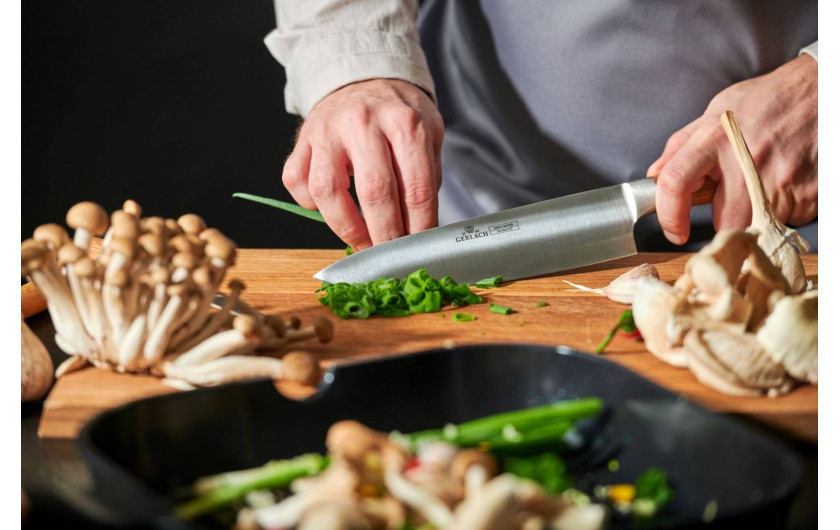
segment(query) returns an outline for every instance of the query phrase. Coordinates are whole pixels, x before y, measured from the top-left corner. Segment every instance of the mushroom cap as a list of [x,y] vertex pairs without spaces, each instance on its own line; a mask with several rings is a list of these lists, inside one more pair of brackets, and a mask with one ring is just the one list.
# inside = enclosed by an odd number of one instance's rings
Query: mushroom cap
[[73,263],[73,271],[76,276],[80,278],[93,278],[96,274],[96,267],[94,262],[88,257],[84,256]]
[[206,255],[211,258],[219,259],[229,266],[233,264],[236,252],[236,247],[230,240],[224,237],[217,238],[205,239],[207,242],[204,250]]
[[140,220],[140,227],[143,232],[150,232],[163,235],[165,234],[165,220],[161,217],[154,216],[150,217],[144,218]]
[[87,257],[87,253],[83,250],[75,245],[71,242],[67,242],[58,249],[57,256],[58,263],[61,265],[76,263],[81,258]]
[[125,237],[113,237],[110,242],[108,248],[111,254],[120,254],[126,257],[126,259],[130,260],[134,257],[135,249],[135,240]]
[[154,257],[158,257],[163,255],[165,251],[165,243],[162,234],[151,232],[141,234],[137,241],[139,246],[148,254]]
[[757,334],[757,339],[774,360],[783,364],[788,373],[794,378],[814,384],[818,384],[818,299],[816,291],[811,291],[801,295],[787,296],[778,301],[762,327]]
[[100,235],[104,234],[108,227],[109,221],[106,211],[99,205],[93,202],[85,201],[76,204],[68,210],[66,217],[66,224],[74,229],[83,229],[94,235]]
[[339,456],[357,464],[362,462],[368,452],[377,450],[388,441],[387,435],[381,432],[373,430],[354,420],[344,420],[335,423],[329,428],[326,438],[326,447],[331,455]]
[[169,296],[186,297],[192,295],[195,291],[195,286],[189,281],[185,281],[178,283],[167,286],[166,291]]
[[233,328],[240,332],[245,336],[250,338],[253,337],[261,337],[261,326],[259,321],[254,317],[250,315],[237,315],[233,320]]
[[179,251],[172,256],[171,263],[175,268],[183,268],[192,271],[198,266],[198,262],[194,254],[188,251]]
[[30,271],[39,269],[44,263],[47,257],[48,250],[45,244],[36,241],[30,238],[21,242],[21,267],[22,275],[27,275]]
[[277,337],[284,337],[286,332],[286,325],[282,318],[278,316],[274,315],[267,315],[265,321],[265,322],[274,332]]
[[168,233],[171,237],[175,235],[182,234],[182,231],[176,220],[170,218],[164,219],[164,225]]
[[208,241],[212,239],[221,238],[225,238],[224,234],[216,228],[206,228],[205,230],[201,231],[198,235],[199,238],[204,241]]
[[761,389],[753,388],[745,384],[713,355],[700,337],[700,332],[694,328],[688,332],[684,340],[687,362],[687,366],[700,382],[725,394],[736,396],[752,396],[761,394]]
[[191,213],[187,213],[178,218],[177,223],[184,233],[188,234],[197,235],[204,231],[207,227],[206,223],[200,216]]
[[135,201],[131,199],[126,199],[122,206],[122,210],[140,220],[142,213],[142,207]]
[[194,247],[187,237],[182,234],[178,234],[170,238],[168,242],[168,246],[176,252],[194,253],[195,249]]
[[203,291],[210,289],[213,285],[212,278],[212,274],[207,266],[199,266],[193,270],[192,275],[192,279],[195,284]]
[[331,321],[325,317],[321,316],[316,316],[313,320],[313,326],[319,342],[326,343],[332,339],[333,335],[333,327]]
[[106,283],[113,286],[120,288],[125,288],[129,283],[129,276],[125,270],[122,269],[117,271],[109,277],[105,279]]
[[140,228],[137,218],[130,214],[122,210],[115,210],[111,216],[111,228],[114,236],[133,239],[137,238],[140,232]]
[[169,282],[170,276],[169,272],[164,268],[160,268],[150,272],[149,280],[152,285],[162,284],[166,284]]
[[632,311],[635,323],[643,338],[647,349],[662,360],[677,367],[685,367],[685,359],[679,349],[674,349],[669,342],[667,328],[671,315],[679,302],[682,293],[677,289],[665,283],[650,277],[639,278],[634,294]]
[[312,354],[304,351],[293,351],[286,354],[282,357],[282,378],[297,382],[304,385],[313,386],[317,384],[321,377],[321,370],[317,360]]
[[242,292],[245,288],[245,284],[239,279],[234,279],[229,282],[228,286],[231,292]]
[[466,472],[471,467],[476,465],[482,467],[486,470],[489,477],[495,476],[498,471],[498,464],[492,456],[485,452],[480,451],[476,449],[464,449],[457,453],[450,467],[450,473],[453,479],[459,483],[463,483]]
[[36,228],[33,234],[33,239],[36,241],[46,243],[48,247],[55,248],[59,248],[70,240],[66,230],[61,226],[55,223],[47,223]]

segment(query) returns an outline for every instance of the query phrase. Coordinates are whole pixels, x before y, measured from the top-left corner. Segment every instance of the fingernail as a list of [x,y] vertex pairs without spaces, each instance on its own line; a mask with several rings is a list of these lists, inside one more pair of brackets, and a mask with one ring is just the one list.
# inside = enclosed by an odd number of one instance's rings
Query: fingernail
[[659,166],[661,160],[661,156],[660,158],[653,162],[648,169],[646,173],[646,177],[654,177],[658,175],[661,169]]
[[676,245],[680,245],[684,243],[681,237],[666,230],[662,230],[666,238],[672,243]]

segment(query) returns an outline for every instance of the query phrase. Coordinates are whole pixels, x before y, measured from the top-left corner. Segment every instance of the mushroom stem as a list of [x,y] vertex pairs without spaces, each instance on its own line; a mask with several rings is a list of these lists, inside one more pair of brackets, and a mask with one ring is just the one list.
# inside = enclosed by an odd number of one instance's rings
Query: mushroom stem
[[206,362],[222,357],[228,354],[247,347],[253,348],[257,343],[255,339],[247,337],[243,333],[236,329],[230,329],[216,334],[203,341],[178,357],[171,363],[179,367],[199,365]]
[[240,294],[244,288],[244,284],[240,281],[234,279],[229,285],[232,293],[226,299],[221,309],[210,318],[204,328],[190,338],[185,338],[182,343],[175,344],[169,349],[184,351],[189,350],[215,333],[228,321],[232,311],[239,301]]
[[156,364],[162,357],[166,349],[169,337],[172,331],[172,324],[176,321],[185,302],[184,292],[179,290],[169,300],[161,313],[160,317],[150,332],[143,350],[143,364],[146,366]]
[[140,356],[142,355],[142,348],[146,332],[146,314],[141,314],[134,318],[125,335],[118,349],[118,363],[130,371],[136,369],[139,365]]
[[[398,499],[416,511],[430,522],[437,528],[449,528],[453,520],[453,515],[449,508],[439,499],[425,490],[405,479],[397,470],[386,470],[384,474],[384,482],[388,490]],[[451,528],[461,528],[459,525]]]
[[179,379],[198,386],[213,386],[236,381],[267,377],[274,379],[280,379],[282,362],[277,359],[269,357],[237,356],[227,356],[196,365],[177,365],[172,362],[164,363],[162,368],[166,377]]
[[57,379],[67,374],[80,369],[87,365],[89,363],[85,358],[78,355],[72,355],[64,361],[56,368],[55,377]]

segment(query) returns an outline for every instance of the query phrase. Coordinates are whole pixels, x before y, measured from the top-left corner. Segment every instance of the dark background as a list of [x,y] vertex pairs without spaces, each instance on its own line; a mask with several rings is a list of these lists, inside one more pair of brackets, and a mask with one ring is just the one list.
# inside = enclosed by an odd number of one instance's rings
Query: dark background
[[46,0],[22,2],[22,239],[29,237],[38,224],[63,221],[67,209],[78,201],[93,200],[112,212],[128,197],[139,201],[146,215],[176,217],[189,211],[200,215],[243,247],[306,248],[344,248],[344,244],[323,224],[230,196],[237,190],[292,201],[281,182],[282,166],[291,149],[299,118],[285,113],[283,99],[284,71],[261,42],[275,25],[272,0],[118,0]]

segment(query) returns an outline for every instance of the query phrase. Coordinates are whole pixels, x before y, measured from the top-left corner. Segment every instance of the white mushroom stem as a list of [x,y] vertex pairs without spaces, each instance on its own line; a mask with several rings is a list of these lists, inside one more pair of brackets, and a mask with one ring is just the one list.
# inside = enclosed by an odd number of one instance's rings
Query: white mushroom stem
[[292,528],[297,522],[306,505],[306,498],[303,494],[299,494],[288,497],[275,505],[254,510],[254,517],[262,529],[275,529]]
[[466,497],[470,497],[479,491],[485,483],[489,480],[490,476],[485,466],[481,465],[472,465],[466,470],[464,477],[464,488]]
[[117,285],[105,283],[102,288],[102,301],[103,309],[108,321],[110,332],[109,336],[113,344],[118,348],[122,341],[128,329],[130,323],[126,318],[126,310],[124,301],[122,295],[122,289]]
[[134,318],[118,348],[118,362],[128,370],[133,370],[139,367],[142,353],[142,348],[146,333],[146,314],[141,314]]
[[520,505],[516,497],[517,479],[509,475],[500,475],[485,485],[479,493],[468,498],[457,507],[451,528],[462,530],[499,530],[513,528],[520,510]]
[[85,358],[78,355],[72,355],[64,361],[56,368],[55,377],[57,379],[67,374],[80,369],[86,366],[88,362]]
[[166,292],[167,284],[163,282],[155,284],[151,300],[147,312],[147,326],[149,333],[155,327],[167,302]]
[[166,377],[180,379],[197,386],[213,386],[238,381],[266,377],[274,379],[280,379],[282,363],[279,359],[268,357],[240,356],[227,356],[197,365],[177,366],[171,362],[163,363],[163,372]]
[[234,308],[239,300],[239,295],[244,287],[241,282],[231,283],[231,294],[226,298],[222,308],[209,319],[205,327],[191,337],[186,338],[180,343],[174,343],[171,349],[176,350],[185,351],[194,347],[215,333],[224,325],[229,321],[232,309]]
[[170,335],[172,331],[171,327],[173,323],[177,321],[181,310],[185,302],[184,296],[176,294],[169,299],[159,318],[150,332],[143,350],[143,365],[146,366],[155,364],[161,359],[165,351]]
[[219,358],[241,349],[250,347],[252,350],[259,342],[253,337],[248,337],[235,328],[215,334],[203,341],[181,355],[177,359],[173,361],[174,365],[182,367],[201,364],[211,360]]
[[[54,338],[57,346],[64,352],[69,355],[76,357],[82,357],[77,352],[74,346],[66,339],[62,336],[60,332],[56,331]],[[52,321],[55,323],[55,320]]]
[[94,349],[89,338],[86,333],[68,286],[62,282],[54,280],[49,273],[45,273],[40,270],[32,270],[29,274],[32,280],[45,297],[50,315],[58,334],[62,336],[63,342],[59,347],[68,354],[79,354],[90,358]]
[[416,511],[430,522],[437,528],[448,528],[454,517],[448,506],[439,499],[424,489],[407,480],[398,472],[394,470],[386,470],[384,474],[384,483],[392,495]]

